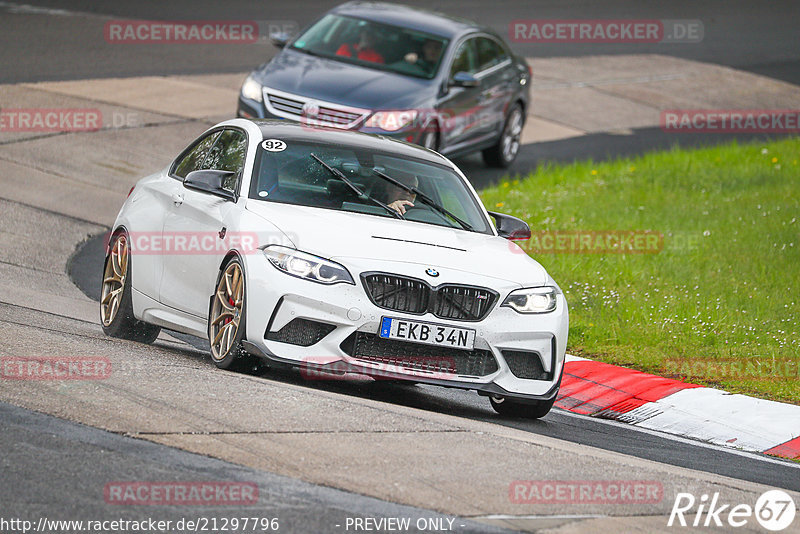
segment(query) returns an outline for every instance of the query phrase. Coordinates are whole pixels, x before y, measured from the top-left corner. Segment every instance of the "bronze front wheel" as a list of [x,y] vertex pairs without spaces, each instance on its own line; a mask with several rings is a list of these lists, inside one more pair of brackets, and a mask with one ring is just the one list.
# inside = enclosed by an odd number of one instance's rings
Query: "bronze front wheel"
[[256,360],[242,348],[241,342],[244,338],[246,328],[244,315],[246,310],[245,295],[245,278],[239,258],[233,258],[221,272],[211,304],[208,323],[208,332],[212,359],[217,367],[224,369],[246,370],[248,367],[252,367]]

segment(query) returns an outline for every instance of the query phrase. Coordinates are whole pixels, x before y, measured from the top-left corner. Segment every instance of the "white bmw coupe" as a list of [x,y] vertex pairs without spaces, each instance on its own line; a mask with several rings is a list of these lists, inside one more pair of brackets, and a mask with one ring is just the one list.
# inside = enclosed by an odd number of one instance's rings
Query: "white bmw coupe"
[[213,362],[222,369],[251,368],[256,358],[293,365],[318,375],[352,373],[474,390],[487,397],[500,414],[537,418],[549,413],[560,387],[568,329],[568,311],[564,295],[545,269],[511,241],[530,237],[529,226],[515,217],[486,211],[470,183],[453,163],[433,151],[379,136],[273,121],[234,119],[207,130],[162,171],[139,181],[130,193],[113,226],[105,260],[101,302],[101,322],[107,335],[151,343],[163,328],[208,338]]

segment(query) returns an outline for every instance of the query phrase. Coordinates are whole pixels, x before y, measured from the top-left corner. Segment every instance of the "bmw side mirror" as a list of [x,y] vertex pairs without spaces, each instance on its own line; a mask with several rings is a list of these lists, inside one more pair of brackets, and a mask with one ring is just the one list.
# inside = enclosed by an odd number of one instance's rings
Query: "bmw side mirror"
[[269,37],[270,41],[275,47],[280,48],[284,48],[288,42],[290,38],[289,34],[285,32],[274,32],[276,33],[271,33]]
[[214,170],[199,170],[190,172],[186,177],[183,182],[184,187],[211,194],[230,201],[236,202],[236,194],[233,192],[223,187],[224,181],[237,173],[232,171]]
[[479,84],[479,80],[473,75],[463,71],[461,71],[456,73],[453,77],[450,85],[458,87],[477,87]]
[[528,240],[531,236],[531,231],[529,225],[519,218],[509,215],[490,211],[489,214],[494,218],[499,236],[511,240]]

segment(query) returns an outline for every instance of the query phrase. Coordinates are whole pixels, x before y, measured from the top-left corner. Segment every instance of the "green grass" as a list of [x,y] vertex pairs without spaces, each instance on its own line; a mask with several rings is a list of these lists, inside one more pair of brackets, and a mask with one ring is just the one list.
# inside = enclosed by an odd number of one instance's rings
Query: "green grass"
[[[527,177],[505,181],[480,193],[487,208],[509,213],[528,221],[533,231],[574,231],[647,230],[663,233],[663,250],[656,254],[531,253],[563,288],[570,307],[569,351],[586,357],[734,391],[800,404],[800,339],[798,326],[800,289],[800,139],[794,138],[767,143],[733,144],[695,150],[678,149],[604,163],[585,162],[541,167]],[[777,362],[782,372],[763,372]],[[745,371],[738,370],[730,361],[738,362]]]

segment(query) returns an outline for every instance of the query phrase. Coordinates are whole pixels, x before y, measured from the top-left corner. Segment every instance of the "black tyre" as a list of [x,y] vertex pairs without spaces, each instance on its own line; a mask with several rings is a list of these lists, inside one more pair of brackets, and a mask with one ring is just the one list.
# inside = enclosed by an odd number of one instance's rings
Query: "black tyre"
[[108,336],[136,341],[151,344],[158,336],[160,332],[160,327],[146,323],[135,318],[132,305],[131,273],[131,254],[128,237],[124,232],[117,232],[110,239],[105,261],[101,292],[100,311],[101,324],[104,332]]
[[551,409],[555,401],[556,397],[548,401],[540,401],[533,403],[525,403],[516,401],[500,396],[490,396],[490,401],[493,408],[498,414],[506,416],[530,419],[538,419],[544,417]]
[[507,168],[514,162],[519,152],[521,135],[524,123],[524,117],[522,108],[519,104],[515,104],[512,108],[507,117],[500,137],[496,145],[483,150],[482,154],[484,161],[488,166],[502,168]]
[[246,305],[245,277],[241,262],[238,257],[234,257],[228,262],[220,273],[217,284],[217,289],[211,299],[208,320],[208,334],[212,358],[213,362],[218,368],[237,371],[249,371],[254,369],[258,363],[258,359],[244,350],[241,340],[245,339],[246,327],[245,313]]

